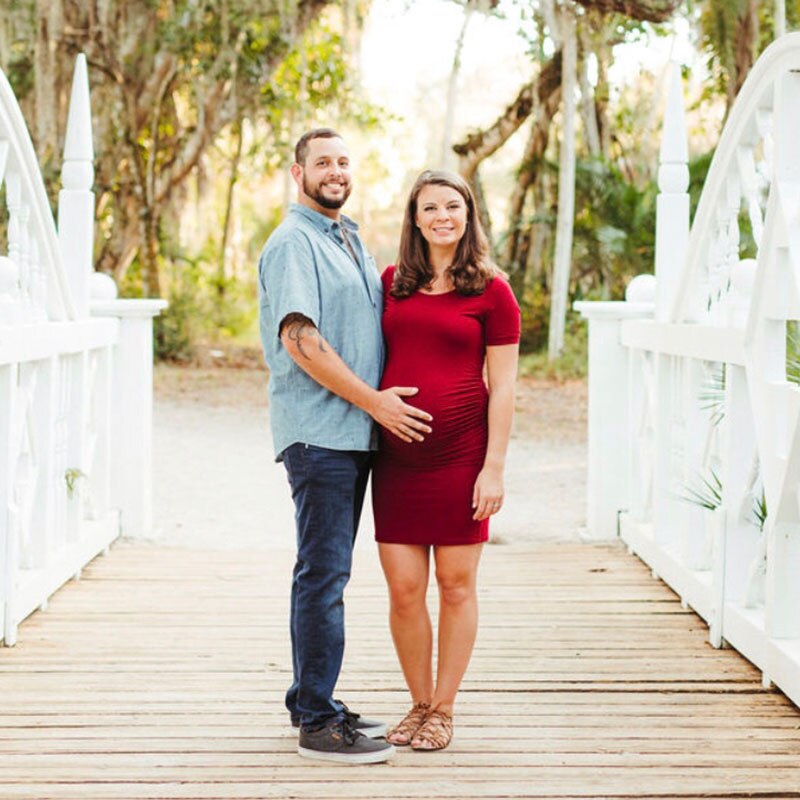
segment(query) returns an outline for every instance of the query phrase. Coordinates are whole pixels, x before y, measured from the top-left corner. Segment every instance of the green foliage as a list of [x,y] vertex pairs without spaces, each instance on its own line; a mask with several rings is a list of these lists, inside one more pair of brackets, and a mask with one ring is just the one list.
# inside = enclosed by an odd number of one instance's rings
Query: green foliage
[[688,191],[690,198],[690,220],[693,220],[708,173],[710,168],[714,153],[714,149],[707,153],[691,158],[689,164],[689,187]]
[[197,258],[180,263],[176,260],[168,262],[169,307],[155,320],[154,335],[155,354],[158,359],[185,362],[192,361],[197,343],[222,344],[242,340],[253,341],[257,333],[257,291],[254,274],[248,269],[247,277],[221,277],[216,263],[214,242],[210,241]]
[[261,85],[258,103],[259,111],[269,124],[273,146],[267,164],[273,169],[283,166],[292,149],[297,132],[293,124],[299,111],[306,121],[304,126],[337,124],[345,119],[367,130],[379,128],[390,116],[385,110],[366,100],[358,84],[358,73],[350,67],[346,55],[346,46],[341,34],[323,21],[311,26],[302,41],[288,53],[276,70],[272,80]]
[[537,351],[522,351],[519,368],[520,374],[559,380],[583,378],[587,375],[588,355],[588,329],[587,322],[575,312],[570,312],[567,317],[563,354],[550,362],[546,348],[546,328],[544,333],[545,341]]
[[687,488],[687,494],[680,498],[685,501],[709,510],[714,510],[720,506],[722,502],[722,482],[714,469],[710,468],[707,475],[698,475],[695,484]]
[[654,264],[656,183],[649,180],[642,188],[627,179],[616,165],[599,160],[582,160],[576,166],[576,208],[573,255],[573,300],[586,297],[619,299],[624,296],[625,287],[631,278],[638,274],[652,272]]
[[191,362],[194,352],[194,341],[199,319],[197,298],[190,293],[184,290],[177,292],[171,292],[168,298],[169,306],[154,321],[154,352],[156,359],[185,363]]
[[520,347],[523,352],[530,352],[538,350],[546,346],[548,333],[550,297],[546,289],[536,282],[535,284],[524,288],[520,303],[522,320],[521,329],[522,329]]
[[795,320],[788,320],[786,327],[786,379],[790,382],[800,386],[800,324]]
[[78,468],[71,467],[65,470],[64,476],[66,487],[67,495],[71,500],[77,487],[77,482],[82,478],[86,477],[86,474]]
[[765,491],[763,487],[762,487],[760,495],[753,498],[752,519],[753,523],[758,527],[759,531],[763,531],[768,512]]
[[709,412],[712,425],[717,425],[721,423],[725,415],[726,363],[716,364],[702,384],[698,399],[702,409]]
[[707,56],[707,68],[711,78],[708,88],[718,94],[725,95],[736,57],[734,52],[737,21],[747,0],[705,0],[697,5],[701,8],[698,20],[701,38],[701,44]]

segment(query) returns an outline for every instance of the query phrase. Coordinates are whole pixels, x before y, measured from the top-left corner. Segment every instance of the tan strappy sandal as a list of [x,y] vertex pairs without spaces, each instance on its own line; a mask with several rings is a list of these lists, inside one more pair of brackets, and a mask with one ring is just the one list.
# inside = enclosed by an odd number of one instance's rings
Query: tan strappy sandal
[[414,705],[412,708],[396,726],[392,727],[386,734],[386,741],[394,745],[401,746],[409,745],[411,741],[423,723],[430,709],[430,704],[421,702]]
[[444,749],[450,744],[453,733],[453,718],[451,713],[438,709],[431,710],[411,740],[412,749],[420,751],[432,751]]

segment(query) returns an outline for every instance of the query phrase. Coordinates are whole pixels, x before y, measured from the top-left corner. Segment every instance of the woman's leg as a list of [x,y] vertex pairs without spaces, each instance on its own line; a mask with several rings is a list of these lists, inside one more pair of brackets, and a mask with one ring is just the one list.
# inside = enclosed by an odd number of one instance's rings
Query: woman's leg
[[435,547],[436,574],[440,598],[438,634],[438,657],[436,686],[431,703],[432,707],[451,714],[460,684],[469,662],[477,632],[478,618],[477,589],[476,591],[478,566],[483,544],[440,546]]
[[390,602],[390,627],[395,647],[413,703],[430,703],[433,692],[432,659],[432,628],[426,604],[426,595],[429,571],[429,550],[427,546],[379,543],[379,555],[389,590]]

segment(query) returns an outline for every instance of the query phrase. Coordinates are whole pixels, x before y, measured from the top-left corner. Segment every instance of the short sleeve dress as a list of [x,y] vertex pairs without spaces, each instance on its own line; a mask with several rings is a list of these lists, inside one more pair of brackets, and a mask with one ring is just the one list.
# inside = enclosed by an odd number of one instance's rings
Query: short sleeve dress
[[384,309],[382,324],[386,347],[386,363],[380,387],[417,386],[420,391],[407,401],[433,415],[432,431],[423,442],[407,443],[383,428],[372,476],[372,497],[377,542],[429,545],[460,545],[487,541],[489,533],[488,520],[473,521],[472,495],[475,482],[484,462],[488,432],[488,392],[483,375],[486,347],[518,343],[520,334],[520,308],[506,279],[496,276],[479,296],[462,296],[455,291],[432,295],[419,292],[399,300],[389,293],[395,268],[389,266],[382,276],[384,287]]

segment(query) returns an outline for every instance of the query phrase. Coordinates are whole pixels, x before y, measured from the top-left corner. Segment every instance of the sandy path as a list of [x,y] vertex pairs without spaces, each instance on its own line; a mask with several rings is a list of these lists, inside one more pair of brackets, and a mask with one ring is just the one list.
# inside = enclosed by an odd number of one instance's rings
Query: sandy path
[[[283,467],[273,461],[265,397],[265,377],[261,371],[224,369],[204,370],[161,366],[156,369],[156,401],[154,417],[154,538],[162,543],[190,547],[231,548],[264,548],[293,545],[293,510]],[[542,540],[576,540],[585,523],[585,388],[581,383],[557,384],[525,380],[520,387],[517,418],[509,452],[506,479],[507,498],[504,509],[492,523],[492,537],[499,542]],[[372,546],[371,509],[366,507],[359,536],[359,546]]]

